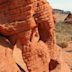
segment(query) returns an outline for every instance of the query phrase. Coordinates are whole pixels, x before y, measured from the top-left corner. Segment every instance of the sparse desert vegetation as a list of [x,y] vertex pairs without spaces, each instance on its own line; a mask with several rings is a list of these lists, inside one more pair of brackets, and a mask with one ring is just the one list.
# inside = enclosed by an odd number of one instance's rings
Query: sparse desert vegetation
[[68,46],[68,42],[72,41],[72,24],[68,24],[63,22],[57,22],[56,25],[56,34],[57,44],[63,48],[67,47]]
[[56,39],[57,45],[61,47],[65,53],[64,54],[63,56],[65,57],[65,61],[68,65],[70,67],[71,71],[72,72],[72,24],[68,23],[65,23],[65,19],[70,12],[65,12],[61,10],[55,10],[56,22]]

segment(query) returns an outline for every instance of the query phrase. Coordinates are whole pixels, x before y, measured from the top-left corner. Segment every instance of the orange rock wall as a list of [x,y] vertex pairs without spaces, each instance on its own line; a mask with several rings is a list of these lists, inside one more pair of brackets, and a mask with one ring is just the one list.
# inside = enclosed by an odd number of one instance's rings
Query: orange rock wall
[[[17,42],[19,42],[21,46],[22,47],[17,47],[19,48],[23,51],[22,52],[23,59],[26,64],[27,68],[29,72],[57,72],[55,71],[63,72],[60,67],[62,67],[61,63],[62,65],[61,58],[63,56],[58,57],[60,53],[56,46],[55,45],[55,34],[54,30],[55,30],[54,20],[52,12],[52,9],[49,4],[46,0],[11,0],[13,1],[9,0],[3,0],[1,1],[0,2],[0,35],[1,35],[7,38],[12,45],[16,44],[17,46]],[[59,70],[58,68],[59,65]],[[56,65],[53,65],[54,64]]]

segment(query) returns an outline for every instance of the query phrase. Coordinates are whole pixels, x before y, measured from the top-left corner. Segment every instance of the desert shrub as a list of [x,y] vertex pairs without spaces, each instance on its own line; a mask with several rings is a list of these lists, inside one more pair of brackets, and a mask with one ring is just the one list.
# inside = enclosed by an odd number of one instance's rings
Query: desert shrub
[[58,46],[63,47],[61,48],[65,48],[68,47],[68,43],[64,42],[60,43],[58,43]]
[[56,39],[57,43],[60,47],[64,48],[68,46],[67,42],[68,42],[72,41],[72,25],[70,24],[69,24],[62,22],[57,22],[56,27]]

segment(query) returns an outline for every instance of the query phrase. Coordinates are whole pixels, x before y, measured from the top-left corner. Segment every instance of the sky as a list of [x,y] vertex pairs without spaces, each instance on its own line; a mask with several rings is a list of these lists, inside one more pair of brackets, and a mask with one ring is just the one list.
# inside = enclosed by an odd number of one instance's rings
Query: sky
[[53,8],[61,9],[67,11],[71,11],[72,13],[72,0],[48,0],[50,4]]

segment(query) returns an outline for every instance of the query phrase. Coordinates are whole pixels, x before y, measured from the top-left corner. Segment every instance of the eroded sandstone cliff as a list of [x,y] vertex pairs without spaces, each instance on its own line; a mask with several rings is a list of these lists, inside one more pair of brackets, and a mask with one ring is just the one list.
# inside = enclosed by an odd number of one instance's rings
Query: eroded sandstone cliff
[[[1,6],[0,13],[0,35],[6,38],[3,40],[7,40],[12,46],[12,49],[10,46],[9,49],[11,49],[13,53],[13,51],[15,47],[15,44],[17,48],[19,48],[22,53],[21,52],[22,58],[22,62],[26,64],[26,68],[24,69],[23,65],[21,66],[23,69],[29,72],[70,72],[69,71],[68,67],[65,71],[66,64],[62,58],[62,52],[59,48],[58,50],[57,47],[55,43],[55,34],[54,30],[55,30],[54,20],[52,12],[52,9],[49,4],[46,0],[1,0],[0,3],[0,8]],[[1,63],[5,61],[10,62],[10,63],[9,67],[11,68],[7,69],[7,66],[9,64],[5,64],[6,66],[6,67],[2,66],[7,70],[3,72],[21,72],[19,70],[19,69],[15,63],[10,64],[13,59],[14,57],[12,56],[14,54],[10,54],[8,52],[5,53],[8,53],[8,55],[12,55],[10,56],[7,57],[6,55],[3,56],[8,59],[4,61],[3,57],[1,57],[0,58],[2,58]],[[21,63],[16,60],[13,62],[19,63]],[[3,52],[0,50],[0,53],[3,53],[4,55],[5,52]],[[7,47],[3,48],[8,50],[8,48]],[[1,47],[0,47],[0,49],[4,49]],[[10,60],[7,60],[9,59],[11,58],[11,61]],[[11,67],[13,64],[13,68]],[[0,71],[1,72],[3,71],[0,70]],[[17,64],[20,65],[22,64]],[[1,69],[1,66],[0,68]],[[12,71],[11,70],[12,68]]]

